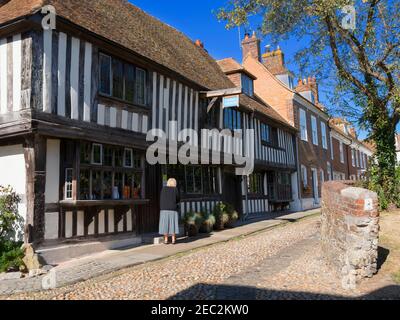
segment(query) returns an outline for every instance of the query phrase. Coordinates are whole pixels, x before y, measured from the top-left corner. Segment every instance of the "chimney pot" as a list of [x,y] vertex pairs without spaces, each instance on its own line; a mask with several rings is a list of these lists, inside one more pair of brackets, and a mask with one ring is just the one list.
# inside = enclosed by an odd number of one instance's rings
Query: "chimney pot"
[[195,41],[195,44],[199,47],[204,48],[204,45],[202,41],[198,39]]
[[257,36],[255,32],[253,32],[253,36],[251,38],[249,33],[245,33],[245,38],[242,42],[242,52],[243,60],[249,55],[250,55],[254,58],[260,61],[261,57],[261,49],[260,45],[261,41],[257,38]]

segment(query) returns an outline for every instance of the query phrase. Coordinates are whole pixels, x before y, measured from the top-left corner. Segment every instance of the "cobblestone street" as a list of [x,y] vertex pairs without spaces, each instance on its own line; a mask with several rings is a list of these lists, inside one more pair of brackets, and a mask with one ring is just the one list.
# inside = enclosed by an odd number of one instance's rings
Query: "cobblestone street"
[[[357,291],[346,291],[341,288],[339,277],[328,266],[322,257],[319,247],[319,217],[314,217],[282,226],[250,236],[215,245],[163,260],[134,267],[53,291],[16,295],[2,298],[15,299],[164,299],[330,299],[357,297],[364,298],[392,298],[399,297],[399,286],[394,286],[394,282],[384,275],[380,275],[360,286]],[[388,289],[376,291],[384,287]]]

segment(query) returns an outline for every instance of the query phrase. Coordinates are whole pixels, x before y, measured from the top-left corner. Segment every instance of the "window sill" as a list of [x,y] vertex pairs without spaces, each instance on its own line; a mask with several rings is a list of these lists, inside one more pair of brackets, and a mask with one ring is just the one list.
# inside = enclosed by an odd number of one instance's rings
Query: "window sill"
[[150,106],[145,104],[145,105],[138,104],[121,99],[99,93],[99,98],[103,101],[108,102],[112,104],[116,104],[117,107],[125,108],[126,107],[133,111],[139,111],[148,113],[152,110],[150,110]]
[[147,199],[132,199],[130,200],[66,200],[60,201],[61,208],[62,207],[85,207],[106,206],[117,206],[138,205],[145,205],[151,202]]

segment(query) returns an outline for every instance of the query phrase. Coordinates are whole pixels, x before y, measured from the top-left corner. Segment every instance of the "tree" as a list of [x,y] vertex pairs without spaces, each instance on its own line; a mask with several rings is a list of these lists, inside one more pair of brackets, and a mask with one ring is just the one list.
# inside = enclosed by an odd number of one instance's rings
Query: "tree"
[[[228,4],[217,12],[218,18],[226,22],[227,28],[248,24],[253,18],[261,17],[261,22],[255,22],[261,34],[270,36],[274,41],[281,41],[293,37],[303,40],[309,44],[295,55],[302,71],[313,72],[321,78],[329,79],[335,85],[334,98],[339,110],[345,113],[355,115],[359,124],[368,130],[369,138],[375,142],[378,167],[378,180],[389,200],[393,203],[397,202],[398,187],[395,180],[395,166],[396,162],[395,143],[396,128],[399,123],[400,115],[399,63],[400,59],[400,2],[395,0],[360,0],[356,1],[344,0],[230,0]],[[353,30],[352,22],[356,22]]]
[[22,231],[24,221],[18,211],[18,206],[20,202],[20,198],[11,187],[6,187],[0,186],[0,243],[6,241],[14,240],[19,236],[18,233]]

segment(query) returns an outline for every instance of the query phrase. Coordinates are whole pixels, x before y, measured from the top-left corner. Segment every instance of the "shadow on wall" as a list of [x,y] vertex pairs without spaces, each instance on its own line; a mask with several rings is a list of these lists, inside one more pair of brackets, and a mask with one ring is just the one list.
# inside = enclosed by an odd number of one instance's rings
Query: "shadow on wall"
[[356,297],[349,297],[317,293],[276,290],[261,289],[253,287],[221,285],[198,284],[186,290],[181,292],[167,300],[187,300],[198,299],[206,294],[210,300],[210,293],[213,293],[211,300],[242,300],[246,301],[259,300],[400,300],[400,285],[388,286],[375,291],[367,295]]

